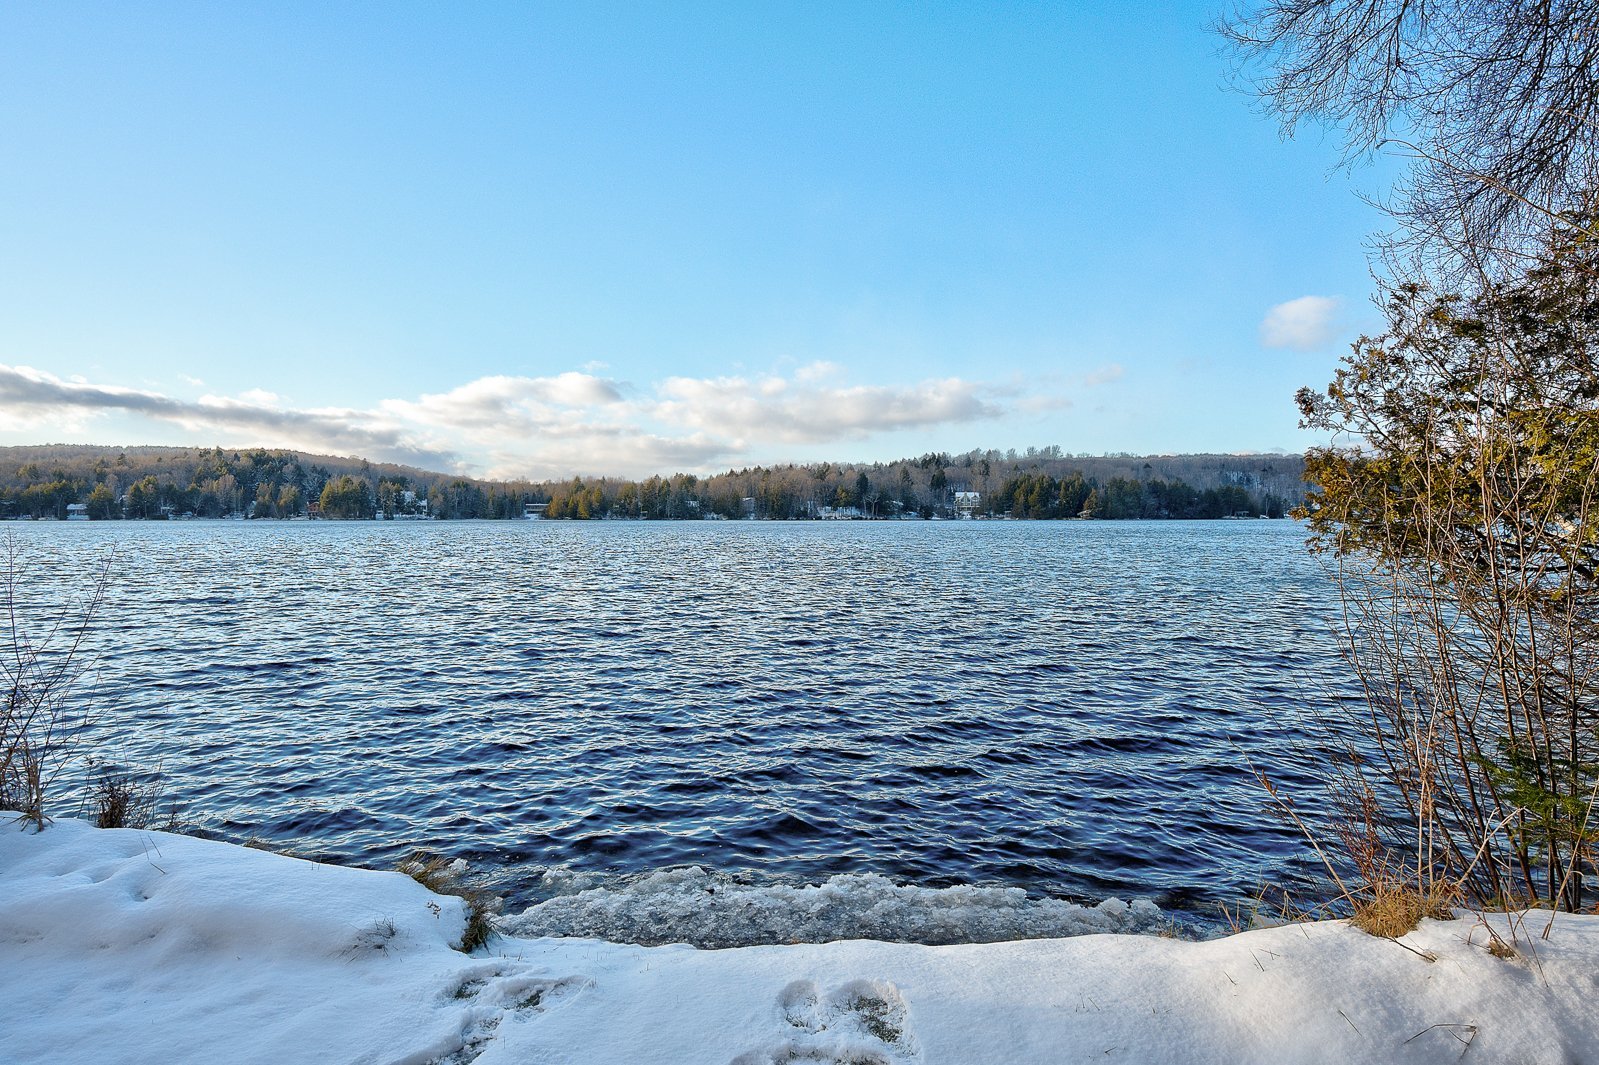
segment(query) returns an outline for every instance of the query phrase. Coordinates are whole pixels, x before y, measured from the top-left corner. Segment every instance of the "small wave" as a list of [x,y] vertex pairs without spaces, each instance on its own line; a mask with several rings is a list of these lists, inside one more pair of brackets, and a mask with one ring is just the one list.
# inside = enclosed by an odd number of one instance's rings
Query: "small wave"
[[682,943],[713,949],[744,946],[860,939],[941,945],[1152,931],[1167,924],[1161,909],[1146,899],[1127,903],[1112,897],[1091,908],[1057,899],[1031,897],[1021,888],[961,886],[933,888],[899,885],[879,874],[839,874],[818,885],[752,885],[696,867],[657,871],[622,886],[590,887],[543,901],[498,922],[505,933],[524,937],[579,937],[651,945]]

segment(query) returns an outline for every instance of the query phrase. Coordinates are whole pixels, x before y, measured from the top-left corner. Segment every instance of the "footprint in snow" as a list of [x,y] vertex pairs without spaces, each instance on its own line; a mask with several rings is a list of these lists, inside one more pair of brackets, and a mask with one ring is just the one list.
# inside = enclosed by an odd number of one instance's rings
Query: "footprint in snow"
[[824,996],[813,981],[803,980],[790,983],[777,997],[777,1011],[782,1021],[779,1035],[772,1043],[743,1053],[733,1060],[732,1065],[788,1065],[792,1063],[815,1063],[819,1065],[913,1065],[920,1060],[920,1052],[909,1025],[908,1008],[902,995],[892,982],[857,980],[845,983]]
[[458,1045],[450,1051],[431,1059],[427,1065],[469,1065],[484,1053],[502,1023],[508,1019],[540,1014],[563,1003],[594,983],[589,977],[575,976],[553,979],[495,965],[469,969],[446,997],[446,1001],[466,1003]]

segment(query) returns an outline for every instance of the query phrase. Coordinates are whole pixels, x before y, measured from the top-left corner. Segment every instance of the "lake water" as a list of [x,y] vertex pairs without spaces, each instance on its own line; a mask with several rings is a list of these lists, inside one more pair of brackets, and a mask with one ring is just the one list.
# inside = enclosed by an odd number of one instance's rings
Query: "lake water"
[[23,618],[37,625],[83,592],[97,563],[112,559],[90,644],[97,657],[96,738],[122,762],[162,766],[168,791],[199,830],[341,861],[391,866],[414,847],[465,857],[516,908],[585,888],[612,908],[630,888],[699,865],[694,891],[895,884],[1024,888],[1032,898],[1150,897],[1164,908],[1214,916],[1265,883],[1300,884],[1310,870],[1302,843],[1268,812],[1246,757],[1292,785],[1330,706],[1349,696],[1330,629],[1337,607],[1293,522],[13,524]]

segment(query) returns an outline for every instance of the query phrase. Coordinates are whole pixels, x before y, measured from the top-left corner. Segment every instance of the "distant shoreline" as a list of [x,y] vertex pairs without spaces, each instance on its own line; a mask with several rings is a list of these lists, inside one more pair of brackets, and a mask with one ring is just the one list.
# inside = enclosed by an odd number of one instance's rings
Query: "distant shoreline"
[[818,462],[735,469],[707,476],[684,473],[635,479],[610,477],[491,481],[391,464],[290,451],[43,445],[0,448],[0,517],[72,520],[220,518],[481,519],[565,518],[843,520],[999,518],[1202,519],[1283,515],[1305,497],[1304,462],[1299,455],[1069,455],[1057,447],[926,454],[882,464]]
[[1115,518],[1073,516],[1052,518],[987,515],[972,518],[860,517],[723,518],[710,516],[661,518],[612,515],[607,516],[538,518],[488,518],[466,517],[438,518],[427,516],[368,517],[349,518],[345,517],[301,516],[279,519],[246,518],[240,515],[125,518],[64,519],[53,516],[0,517],[0,522],[25,523],[62,523],[77,524],[92,521],[96,524],[189,522],[271,524],[321,522],[348,524],[379,523],[508,523],[626,522],[630,523],[709,522],[729,521],[764,524],[850,522],[892,524],[901,522],[955,524],[1010,522],[1083,522],[1193,521],[1212,522],[1235,521],[1273,521],[1292,520],[1291,515],[1237,514],[1212,517],[1162,516]]

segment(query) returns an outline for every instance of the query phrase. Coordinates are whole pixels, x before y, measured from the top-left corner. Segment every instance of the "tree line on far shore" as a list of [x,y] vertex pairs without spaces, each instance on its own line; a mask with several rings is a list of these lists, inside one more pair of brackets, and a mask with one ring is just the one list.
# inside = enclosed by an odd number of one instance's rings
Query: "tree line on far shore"
[[457,518],[521,518],[529,486],[489,482],[391,464],[282,450],[160,447],[102,447],[90,445],[48,445],[0,448],[0,518],[66,518],[71,505],[83,506],[92,520],[249,517],[260,518],[414,516]]
[[1304,495],[1303,464],[1299,455],[1110,456],[1064,455],[1058,447],[928,454],[887,463],[757,466],[704,477],[684,473],[640,479],[574,478],[564,481],[486,481],[389,464],[287,451],[53,445],[0,449],[0,517],[46,519],[83,515],[93,520],[185,518],[522,518],[530,509],[549,518],[589,519],[804,518],[989,517],[1061,519],[1280,517]]

